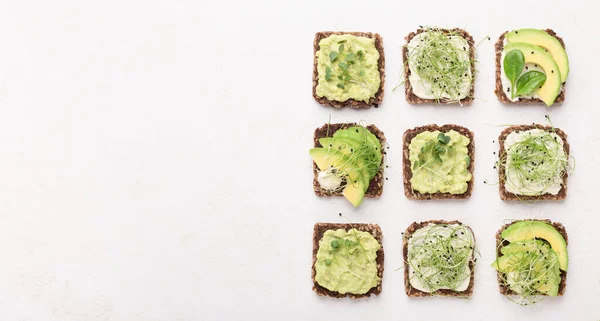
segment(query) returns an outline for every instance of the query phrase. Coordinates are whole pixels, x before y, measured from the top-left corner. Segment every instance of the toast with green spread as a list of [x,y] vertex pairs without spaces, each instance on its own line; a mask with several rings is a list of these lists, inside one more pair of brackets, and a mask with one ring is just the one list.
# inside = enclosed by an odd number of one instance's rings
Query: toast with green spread
[[384,94],[385,74],[385,61],[382,38],[379,34],[367,32],[316,32],[314,40],[314,60],[312,93],[315,100],[322,105],[338,108],[344,107],[361,108],[378,107],[382,102]]
[[420,200],[441,199],[465,199],[470,198],[473,188],[474,154],[475,150],[474,135],[471,131],[464,127],[452,124],[440,126],[432,124],[407,130],[403,136],[403,169],[404,191],[407,198]]
[[383,237],[380,227],[375,224],[366,224],[316,223],[313,232],[312,272],[313,290],[320,296],[325,296],[337,298],[349,297],[355,299],[380,294],[382,290],[382,281],[384,269],[384,252],[382,242]]

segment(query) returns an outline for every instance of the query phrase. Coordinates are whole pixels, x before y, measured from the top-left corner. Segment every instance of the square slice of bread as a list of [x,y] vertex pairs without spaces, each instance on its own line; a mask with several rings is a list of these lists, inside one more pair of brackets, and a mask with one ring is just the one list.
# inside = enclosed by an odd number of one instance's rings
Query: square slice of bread
[[[378,33],[362,32],[334,32],[329,31],[325,32],[317,32],[313,43],[314,51],[313,55],[314,57],[313,80],[312,93],[315,100],[322,105],[338,108],[344,107],[361,108],[370,108],[371,106],[378,107],[382,102],[384,94],[385,76],[385,60],[382,37]],[[380,74],[380,86],[374,97],[372,97],[368,102],[351,99],[342,102],[329,99],[325,97],[320,97],[316,95],[316,90],[318,83],[318,63],[316,53],[320,50],[319,41],[332,35],[343,35],[348,34],[360,37],[374,38],[375,42],[375,47],[379,54],[378,66],[377,67]]]
[[354,294],[350,293],[342,294],[338,292],[328,290],[317,283],[316,278],[316,269],[315,265],[317,260],[316,256],[319,249],[319,242],[323,237],[324,233],[329,230],[345,229],[347,231],[353,228],[357,229],[357,230],[370,233],[379,243],[381,247],[376,253],[377,274],[380,279],[383,280],[384,262],[383,236],[380,227],[376,224],[346,223],[316,223],[314,226],[313,236],[312,269],[313,290],[320,296],[327,296],[337,298],[350,297],[354,299],[371,296],[372,294],[379,295],[382,290],[382,281],[377,285],[364,294]]
[[[379,198],[383,192],[384,176],[384,165],[386,153],[385,149],[386,143],[385,134],[374,125],[369,125],[364,127],[377,137],[381,144],[383,157],[382,164],[379,171],[371,180],[364,196],[368,198]],[[314,133],[314,148],[323,147],[318,140],[321,138],[328,137],[332,137],[337,130],[344,129],[358,125],[355,123],[338,123],[334,124],[326,124],[316,129]],[[332,192],[322,189],[317,179],[318,173],[318,168],[315,162],[313,160],[313,172],[314,176],[313,181],[313,186],[316,196],[342,196],[342,192]]]
[[442,296],[463,297],[470,297],[473,293],[475,269],[474,270],[475,252],[473,250],[473,255],[469,263],[469,267],[471,272],[470,278],[470,282],[466,290],[461,292],[456,292],[449,289],[440,289],[431,293],[421,291],[413,287],[410,283],[410,279],[408,265],[408,244],[411,237],[416,231],[430,224],[434,224],[438,225],[445,224],[449,225],[454,224],[462,225],[472,231],[470,227],[466,226],[459,221],[432,220],[418,223],[416,222],[412,223],[405,231],[403,237],[403,251],[404,273],[405,292],[410,297]]
[[[427,29],[421,28],[415,32],[411,32],[408,36],[405,37],[406,43],[403,47],[402,52],[404,67],[404,76],[405,94],[407,102],[414,104],[448,104],[450,100],[444,99],[437,100],[433,99],[422,98],[414,94],[412,85],[411,84],[409,78],[411,71],[408,65],[409,50],[407,46],[414,37],[424,32],[427,32]],[[475,76],[475,43],[471,35],[465,30],[458,28],[452,29],[438,29],[447,34],[452,32],[456,32],[470,44],[469,55],[472,62],[471,67],[473,77],[472,79],[470,91],[468,96],[458,101],[460,102],[451,102],[455,104],[466,105],[471,104],[474,98]]]
[[[553,222],[548,219],[531,219],[529,220],[516,220],[510,223],[503,225],[501,229],[496,233],[496,239],[497,257],[502,256],[501,247],[507,244],[503,239],[501,235],[502,232],[511,225],[520,221],[539,221],[547,223],[552,225],[564,238],[566,243],[568,244],[568,236],[565,227],[561,223]],[[500,293],[504,295],[519,295],[511,290],[503,283],[502,272],[497,271],[497,278],[498,280]],[[561,281],[559,285],[558,296],[563,296],[566,286],[567,272],[560,270],[561,274]]]
[[[508,192],[505,187],[504,178],[506,174],[505,167],[505,162],[499,164],[498,168],[499,180],[499,191],[501,199],[507,201],[524,201],[547,200],[564,200],[567,195],[567,183],[568,175],[566,171],[563,176],[563,184],[557,195],[549,194],[543,194],[539,196],[530,196],[518,195]],[[534,124],[532,125],[526,125],[510,126],[502,131],[498,139],[499,147],[499,152],[498,154],[501,160],[505,153],[504,142],[509,134],[515,131],[524,131],[534,129],[539,129],[547,131],[553,131],[563,140],[565,153],[569,157],[570,147],[567,138],[567,134],[560,129],[538,124]]]
[[[448,124],[441,126],[431,124],[410,129],[406,131],[403,136],[403,169],[404,191],[407,198],[420,200],[439,199],[467,199],[471,196],[473,188],[474,176],[473,177],[475,158],[475,145],[473,132],[464,127],[452,124]],[[470,143],[467,147],[468,149],[468,155],[471,160],[467,170],[472,174],[471,180],[467,184],[467,190],[462,194],[440,193],[442,192],[430,193],[422,193],[412,189],[411,181],[412,175],[412,168],[410,160],[410,152],[409,147],[412,139],[420,133],[427,131],[435,131],[437,130],[444,133],[453,130],[470,139]]]
[[[505,31],[499,38],[495,45],[496,57],[495,63],[496,67],[496,71],[495,78],[496,82],[495,87],[495,93],[498,98],[502,103],[509,104],[525,104],[536,105],[540,104],[545,105],[545,103],[539,99],[535,98],[534,99],[526,98],[519,98],[515,101],[511,101],[506,94],[505,90],[502,85],[501,75],[502,75],[501,65],[502,53],[504,49],[504,43],[505,37],[508,32],[509,31]],[[557,98],[556,97],[555,103],[560,103],[564,101],[565,97],[565,87],[566,83],[564,83],[561,92]],[[561,44],[565,49],[565,45],[563,39],[556,35],[556,33],[551,29],[544,30],[550,35],[556,38]]]

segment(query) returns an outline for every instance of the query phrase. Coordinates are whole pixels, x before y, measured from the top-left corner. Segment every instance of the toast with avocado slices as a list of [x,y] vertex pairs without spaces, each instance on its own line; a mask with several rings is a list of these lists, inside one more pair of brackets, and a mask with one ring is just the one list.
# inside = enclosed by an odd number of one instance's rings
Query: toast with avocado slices
[[381,196],[384,182],[383,169],[384,157],[386,153],[386,140],[383,132],[374,125],[363,126],[355,123],[339,123],[335,124],[326,124],[316,129],[314,133],[314,147],[308,152],[313,160],[313,188],[316,195],[321,197],[332,196],[344,196],[356,207],[360,205],[364,198],[377,198]]
[[533,220],[518,220],[504,225],[496,234],[497,257],[492,266],[497,272],[500,293],[506,296],[511,296],[513,301],[519,304],[524,305],[535,303],[547,296],[561,296],[565,293],[568,264],[568,254],[567,250],[568,236],[565,228],[562,224],[545,219]]
[[470,227],[464,225],[459,221],[431,220],[419,223],[414,222],[404,231],[403,239],[404,281],[406,294],[410,297],[442,296],[459,297],[463,298],[472,296],[474,284],[475,254],[475,237]]
[[464,127],[452,124],[440,126],[432,124],[407,130],[403,136],[403,169],[404,191],[407,198],[420,200],[441,199],[465,199],[470,198],[473,188],[473,177],[475,148],[474,135],[471,131]]
[[457,104],[462,105],[469,104],[474,100],[475,68],[475,44],[473,38],[467,31],[458,28],[452,29],[426,28],[422,27],[415,32],[411,32],[405,39],[407,43],[403,46],[402,52],[404,65],[404,81],[406,100],[412,104]]
[[314,61],[312,93],[315,100],[320,104],[337,108],[345,107],[362,108],[378,107],[382,102],[384,94],[385,70],[385,61],[382,38],[379,34],[367,32],[316,32],[314,42]]
[[384,252],[382,242],[383,236],[380,228],[377,224],[329,223],[315,223],[313,234],[312,272],[313,290],[320,296],[325,296],[337,298],[349,297],[355,299],[381,294],[382,289],[382,281],[384,269]]
[[506,104],[528,104],[532,105],[543,104],[550,106],[554,104],[563,102],[565,98],[565,86],[569,70],[569,63],[565,48],[564,41],[551,29],[542,30],[538,29],[519,29],[511,31],[506,31],[499,38],[495,45],[496,57],[496,80],[495,93],[499,100]]
[[498,139],[499,147],[499,159],[496,166],[499,176],[499,192],[501,200],[510,201],[564,200],[567,195],[567,179],[572,169],[571,164],[570,148],[567,138],[567,134],[560,129],[538,124],[522,125],[508,127],[502,131]]

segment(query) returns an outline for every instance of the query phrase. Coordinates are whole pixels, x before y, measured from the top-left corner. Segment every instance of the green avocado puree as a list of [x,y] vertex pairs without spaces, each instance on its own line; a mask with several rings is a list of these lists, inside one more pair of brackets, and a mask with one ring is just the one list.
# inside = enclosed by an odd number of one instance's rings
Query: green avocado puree
[[[381,83],[380,74],[378,70],[378,61],[380,56],[375,46],[375,39],[345,34],[341,35],[332,35],[319,41],[319,49],[316,53],[317,60],[318,82],[316,89],[317,96],[327,98],[331,100],[343,102],[349,99],[368,102],[370,98],[374,97],[378,91]],[[327,80],[327,68],[331,70],[329,78]],[[335,59],[331,62],[333,52]],[[339,47],[343,44],[343,50]],[[347,79],[342,81],[340,77]]]
[[381,280],[377,274],[376,253],[381,247],[377,240],[369,233],[351,229],[347,231],[343,229],[329,230],[324,233],[323,237],[319,242],[319,247],[316,258],[315,268],[316,272],[315,279],[318,284],[332,291],[341,293],[364,294],[379,284]]
[[442,163],[435,159],[431,153],[423,153],[427,164],[415,166],[423,147],[430,141],[437,141],[440,131],[427,131],[420,133],[411,140],[409,148],[409,159],[411,163],[412,174],[411,183],[412,189],[422,193],[434,193],[438,192],[456,194],[462,194],[467,191],[468,183],[472,178],[472,174],[468,171],[468,165],[470,162],[468,155],[468,146],[470,142],[469,138],[460,134],[453,130],[443,134],[451,138],[449,142],[441,147],[445,149],[444,153],[438,154],[442,161]]

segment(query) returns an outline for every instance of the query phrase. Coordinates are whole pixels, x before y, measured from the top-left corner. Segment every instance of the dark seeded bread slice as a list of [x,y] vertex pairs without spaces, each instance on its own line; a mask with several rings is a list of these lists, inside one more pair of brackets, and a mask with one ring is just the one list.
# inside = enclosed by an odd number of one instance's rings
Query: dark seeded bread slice
[[[319,138],[332,137],[337,130],[343,129],[357,125],[356,123],[337,123],[335,124],[326,124],[316,129],[314,133],[314,147],[323,147],[319,142]],[[384,179],[383,173],[385,165],[383,165],[386,153],[386,151],[382,150],[383,157],[382,164],[378,173],[373,177],[369,183],[369,186],[365,194],[365,197],[370,198],[378,198],[382,195]],[[313,185],[316,196],[342,196],[342,192],[332,192],[322,189],[317,179],[318,173],[318,166],[313,162],[313,174],[314,172]],[[375,135],[379,140],[383,149],[385,149],[386,144],[386,140],[383,132],[374,125],[369,125],[365,128]]]
[[[327,32],[316,32],[313,45],[314,49],[314,57],[313,80],[312,93],[315,100],[320,104],[337,108],[345,107],[360,108],[370,108],[371,106],[378,107],[382,102],[384,94],[385,76],[385,60],[382,37],[378,33],[362,32]],[[375,48],[379,53],[380,57],[378,61],[378,68],[380,75],[380,86],[374,97],[373,97],[367,102],[350,99],[343,102],[331,100],[325,97],[319,97],[316,93],[316,88],[318,84],[318,72],[317,65],[318,65],[316,53],[320,50],[319,43],[322,39],[326,38],[333,34],[338,35],[348,34],[360,37],[375,38]]]
[[[516,101],[511,101],[506,94],[502,86],[501,76],[502,72],[501,67],[501,62],[502,52],[504,48],[504,42],[505,36],[509,31],[505,31],[499,38],[495,45],[496,57],[496,73],[495,77],[496,81],[495,92],[496,95],[500,101],[506,104],[546,104],[539,99],[520,98]],[[563,83],[563,88],[561,92],[557,98],[556,97],[555,103],[560,103],[564,101],[565,97],[565,89],[566,83]],[[564,42],[562,38],[556,35],[556,33],[551,29],[544,30],[549,34],[557,39],[561,44],[565,48]]]
[[[404,78],[406,101],[412,104],[447,104],[450,102],[446,99],[437,100],[435,99],[426,99],[419,97],[413,93],[413,89],[409,79],[411,71],[408,65],[408,61],[409,51],[407,47],[409,42],[417,35],[428,30],[421,28],[405,37],[406,41],[406,45],[404,45],[402,51],[404,67]],[[475,78],[475,43],[471,35],[465,30],[458,28],[452,29],[439,29],[443,32],[447,34],[451,32],[458,32],[470,45],[470,56],[472,63],[471,65],[473,77],[470,91],[468,96],[460,100],[457,104],[464,105],[469,104],[473,101]],[[456,104],[458,102],[452,102]]]
[[[457,292],[447,289],[440,289],[431,293],[421,291],[412,287],[410,283],[408,264],[408,242],[412,235],[418,230],[430,224],[434,224],[438,225],[443,224],[455,224],[464,225],[459,221],[432,220],[418,223],[416,222],[412,223],[405,231],[403,237],[403,249],[404,271],[404,281],[406,294],[410,297],[444,296],[461,297],[470,297],[473,293],[475,269],[474,270],[475,252],[474,250],[471,261],[469,263],[469,267],[471,271],[470,282],[468,287],[465,291]],[[471,231],[470,227],[466,226]]]
[[319,285],[315,279],[316,275],[316,270],[315,266],[316,262],[316,257],[319,247],[319,242],[323,237],[324,233],[329,230],[345,229],[346,231],[353,228],[357,229],[357,230],[370,233],[379,243],[381,247],[376,253],[377,274],[381,280],[382,279],[384,270],[384,253],[382,240],[383,238],[382,232],[380,228],[377,224],[362,224],[340,223],[316,223],[314,226],[313,241],[313,256],[312,271],[313,289],[319,296],[327,296],[337,298],[350,297],[354,299],[371,296],[372,294],[379,295],[382,290],[382,283],[380,282],[377,286],[372,288],[366,294],[354,294],[350,293],[342,294],[338,292],[331,291]]
[[434,131],[438,130],[442,132],[447,132],[451,130],[454,130],[470,139],[470,143],[468,146],[468,155],[471,160],[468,170],[473,176],[475,159],[474,157],[475,151],[474,135],[471,131],[464,127],[452,124],[440,126],[433,124],[429,125],[418,127],[405,131],[403,138],[403,168],[404,190],[406,197],[413,199],[423,200],[436,199],[467,199],[471,196],[473,188],[474,176],[471,179],[467,184],[468,184],[466,192],[462,194],[455,194],[438,192],[433,194],[427,193],[421,193],[413,189],[410,181],[412,177],[412,171],[410,159],[409,160],[410,152],[409,147],[412,139],[420,133],[426,131]]
[[[507,191],[506,190],[504,182],[505,172],[505,163],[503,163],[498,165],[499,181],[499,191],[501,199],[507,201],[524,201],[547,200],[564,200],[567,195],[567,181],[568,175],[566,172],[563,176],[563,185],[558,194],[557,195],[545,194],[538,196],[530,196],[516,195]],[[508,127],[502,131],[498,139],[499,147],[499,156],[501,160],[505,153],[504,144],[507,137],[512,131],[524,131],[534,129],[539,129],[547,131],[552,131],[552,127],[538,124],[534,124],[532,125],[521,125]],[[553,131],[563,140],[565,153],[568,157],[570,150],[570,146],[567,141],[567,134],[556,127]]]
[[[538,221],[545,222],[552,225],[563,237],[568,245],[568,236],[565,228],[561,223],[553,222],[548,219],[532,219],[530,220],[518,220],[504,225],[496,234],[496,239],[497,257],[502,256],[501,247],[510,243],[502,239],[501,233],[507,228],[511,225],[517,222],[522,221]],[[511,290],[503,283],[502,272],[497,271],[497,276],[499,284],[499,289],[501,294],[506,295],[519,295]],[[561,281],[559,285],[558,296],[562,296],[564,294],[566,286],[567,272],[561,270]]]

